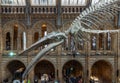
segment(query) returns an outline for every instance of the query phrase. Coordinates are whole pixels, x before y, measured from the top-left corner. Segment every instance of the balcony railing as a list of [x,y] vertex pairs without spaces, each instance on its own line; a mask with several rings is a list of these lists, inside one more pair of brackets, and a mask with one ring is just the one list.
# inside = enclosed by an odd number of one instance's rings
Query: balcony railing
[[25,12],[25,7],[17,7],[19,6],[15,7],[16,6],[12,7],[6,6],[3,7],[2,5],[1,9],[3,14],[24,14]]
[[[13,7],[9,6],[2,6],[1,9],[3,14],[25,14],[26,13],[26,9],[30,14],[57,14],[58,12],[58,8],[55,6],[32,6],[27,9],[26,8],[25,6],[11,6]],[[85,11],[85,7],[80,7],[76,6],[72,7],[68,6],[62,6],[60,12],[62,14],[77,14],[83,11],[84,9]]]

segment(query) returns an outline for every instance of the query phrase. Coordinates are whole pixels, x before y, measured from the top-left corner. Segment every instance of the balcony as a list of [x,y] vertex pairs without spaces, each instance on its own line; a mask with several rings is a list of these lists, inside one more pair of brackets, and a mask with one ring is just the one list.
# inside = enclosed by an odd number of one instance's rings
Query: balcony
[[3,6],[1,7],[2,13],[3,14],[25,14],[25,8],[27,7],[23,6],[16,6],[12,7],[8,6]]

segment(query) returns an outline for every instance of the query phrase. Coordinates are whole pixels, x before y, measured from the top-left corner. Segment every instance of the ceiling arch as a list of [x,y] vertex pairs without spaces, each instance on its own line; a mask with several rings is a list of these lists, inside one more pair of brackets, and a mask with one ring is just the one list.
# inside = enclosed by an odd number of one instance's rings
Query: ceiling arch
[[92,0],[92,1],[91,5],[95,5],[101,3],[106,3],[112,0]]
[[31,5],[34,6],[56,6],[56,0],[31,0]]
[[12,6],[25,6],[26,4],[26,0],[1,0],[1,5]]
[[86,6],[87,2],[87,0],[61,0],[61,5],[64,6]]

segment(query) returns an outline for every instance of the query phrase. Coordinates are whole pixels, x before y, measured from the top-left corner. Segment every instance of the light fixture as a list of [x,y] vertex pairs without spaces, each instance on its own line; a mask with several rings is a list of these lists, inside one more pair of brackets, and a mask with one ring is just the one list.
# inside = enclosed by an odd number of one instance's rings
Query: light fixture
[[11,51],[9,54],[10,58],[11,57],[15,55],[17,54]]

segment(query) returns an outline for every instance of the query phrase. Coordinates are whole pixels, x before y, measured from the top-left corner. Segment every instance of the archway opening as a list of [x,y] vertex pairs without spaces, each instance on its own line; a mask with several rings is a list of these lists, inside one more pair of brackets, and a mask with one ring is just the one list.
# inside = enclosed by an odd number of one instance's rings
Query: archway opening
[[22,80],[22,75],[26,67],[25,66],[23,63],[17,60],[12,60],[14,61],[9,62],[7,66],[7,68],[11,75],[10,74],[11,79],[8,80],[17,80],[15,79],[20,80]]
[[63,77],[66,82],[67,83],[69,83],[69,79],[71,79],[71,77],[76,78],[75,81],[77,81],[82,80],[83,74],[83,68],[81,64],[77,61],[73,60],[69,61],[68,62],[64,64],[62,72],[63,72]]
[[35,79],[40,80],[44,81],[43,80],[49,81],[53,81],[55,78],[55,70],[54,65],[50,62],[46,60],[43,60],[38,63],[36,65],[34,69],[34,72],[35,76],[34,74]]
[[10,32],[7,32],[6,35],[6,50],[10,50],[11,48],[11,43]]
[[34,35],[34,43],[38,41],[39,39],[39,32],[35,32]]
[[18,25],[16,23],[14,26],[14,31],[13,35],[14,33],[13,38],[13,49],[16,50],[17,48],[17,44],[18,32]]
[[42,33],[42,37],[46,36],[47,34],[47,25],[45,24],[43,24],[41,28]]
[[112,83],[112,68],[111,64],[103,60],[101,60],[96,62],[95,62],[92,67],[91,70],[91,81],[97,81],[101,83]]

